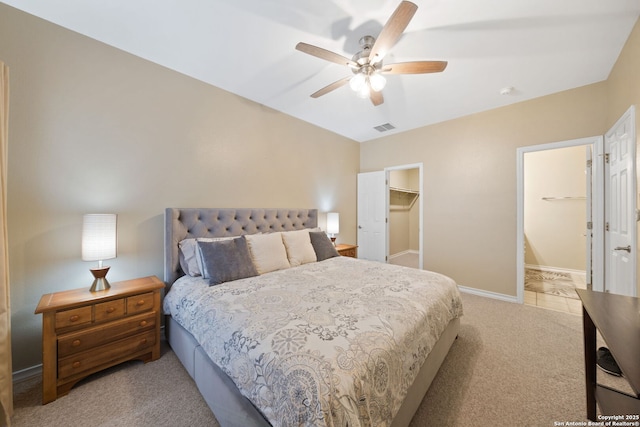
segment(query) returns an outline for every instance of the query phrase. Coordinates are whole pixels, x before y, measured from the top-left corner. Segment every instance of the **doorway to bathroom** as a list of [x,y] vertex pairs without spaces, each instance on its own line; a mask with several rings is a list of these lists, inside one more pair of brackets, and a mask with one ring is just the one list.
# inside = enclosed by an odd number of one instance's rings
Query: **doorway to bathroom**
[[[542,306],[549,301],[548,308],[565,311],[577,310],[577,303],[557,298],[567,298],[559,288],[557,280],[564,276],[569,283],[574,281],[570,274],[584,275],[587,289],[594,283],[603,284],[604,260],[604,165],[603,157],[604,148],[602,135],[586,138],[517,148],[517,298],[518,302]],[[525,293],[525,279],[556,283],[539,284],[540,291],[547,287],[547,292]],[[575,284],[564,283],[571,287]]]
[[592,230],[588,220],[591,210],[591,172],[592,144],[580,144],[524,153],[524,304],[577,314],[583,309],[575,289],[587,289],[587,282],[591,283],[590,239]]

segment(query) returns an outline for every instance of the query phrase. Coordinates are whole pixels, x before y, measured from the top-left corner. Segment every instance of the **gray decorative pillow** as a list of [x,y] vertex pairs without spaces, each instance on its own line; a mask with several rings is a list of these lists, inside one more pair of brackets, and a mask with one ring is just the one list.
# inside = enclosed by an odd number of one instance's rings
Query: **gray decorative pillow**
[[256,276],[258,273],[252,261],[246,241],[244,237],[230,240],[224,240],[208,242],[197,242],[202,258],[202,274],[204,278],[209,280],[209,285],[215,285],[230,281]]
[[321,231],[317,232],[312,230],[309,234],[310,235],[311,243],[316,253],[317,261],[322,261],[326,259],[334,257],[339,256],[339,254],[331,241],[325,233]]

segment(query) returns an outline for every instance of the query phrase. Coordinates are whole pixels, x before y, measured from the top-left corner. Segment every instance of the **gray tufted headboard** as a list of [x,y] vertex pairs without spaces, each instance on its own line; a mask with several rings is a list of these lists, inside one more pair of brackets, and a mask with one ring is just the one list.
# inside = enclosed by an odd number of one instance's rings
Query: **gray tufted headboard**
[[249,208],[232,209],[228,208],[167,208],[165,212],[165,256],[164,277],[165,283],[169,286],[177,279],[185,274],[180,267],[178,242],[186,238],[235,236],[265,232],[287,231],[317,227],[318,221],[318,209],[281,209],[269,208],[265,209]]

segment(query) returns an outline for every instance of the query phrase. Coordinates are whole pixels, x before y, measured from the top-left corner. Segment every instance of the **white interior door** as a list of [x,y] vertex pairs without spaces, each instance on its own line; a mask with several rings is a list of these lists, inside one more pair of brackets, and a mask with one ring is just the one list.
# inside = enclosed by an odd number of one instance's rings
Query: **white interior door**
[[632,296],[636,296],[636,254],[637,250],[636,211],[635,196],[636,192],[635,151],[636,138],[635,133],[635,108],[631,107],[605,136],[605,178],[605,292]]
[[386,262],[387,256],[387,209],[388,183],[386,170],[358,174],[357,191],[358,195],[357,208],[358,228],[357,232],[358,246],[358,258],[382,262]]

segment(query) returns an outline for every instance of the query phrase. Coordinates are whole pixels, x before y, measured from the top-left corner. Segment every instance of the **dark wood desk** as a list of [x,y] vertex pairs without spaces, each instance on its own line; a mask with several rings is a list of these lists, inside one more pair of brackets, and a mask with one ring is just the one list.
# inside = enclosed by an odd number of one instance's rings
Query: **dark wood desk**
[[[637,298],[587,290],[576,290],[583,304],[584,347],[585,357],[587,413],[588,420],[596,421],[596,401],[602,415],[640,415],[640,299]],[[630,395],[596,383],[596,329],[599,331],[633,391],[634,395]],[[629,421],[638,421],[634,419]]]

